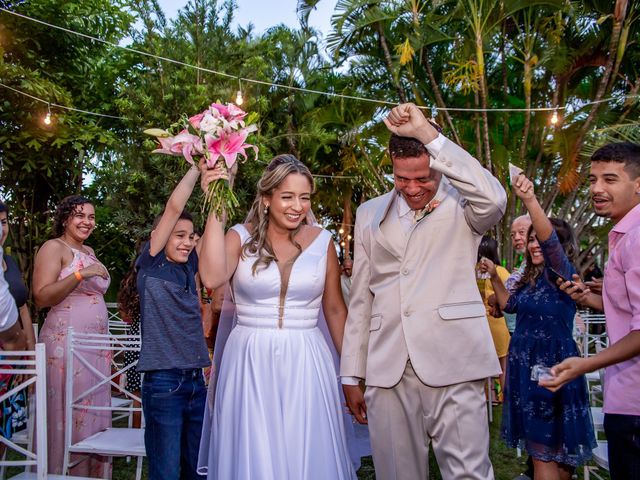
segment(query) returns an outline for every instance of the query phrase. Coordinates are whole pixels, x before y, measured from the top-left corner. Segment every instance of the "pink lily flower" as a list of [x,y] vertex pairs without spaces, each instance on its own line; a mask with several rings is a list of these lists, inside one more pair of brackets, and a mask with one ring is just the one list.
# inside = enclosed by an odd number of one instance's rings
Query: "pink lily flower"
[[216,103],[212,103],[210,107],[212,111],[215,110],[222,116],[226,118],[229,114],[229,110],[228,110],[227,106],[220,104]]
[[195,165],[192,155],[203,154],[200,136],[189,134],[187,129],[183,129],[179,134],[174,137],[159,138],[160,143],[162,148],[154,150],[153,153],[160,153],[178,156],[182,155],[190,164]]
[[236,105],[232,103],[231,103],[229,104],[228,105],[228,111],[230,116],[230,120],[238,121],[244,118],[244,117],[248,114]]
[[227,168],[231,169],[237,160],[237,156],[240,155],[246,159],[247,158],[245,150],[252,147],[257,154],[257,147],[246,143],[245,142],[249,132],[244,129],[218,138],[208,135],[205,136],[206,147],[210,155],[207,163],[210,168],[214,167],[220,155],[224,158]]
[[200,123],[206,112],[202,112],[204,113],[197,114],[193,116],[188,119],[189,123],[194,127],[192,128],[199,129],[200,127]]

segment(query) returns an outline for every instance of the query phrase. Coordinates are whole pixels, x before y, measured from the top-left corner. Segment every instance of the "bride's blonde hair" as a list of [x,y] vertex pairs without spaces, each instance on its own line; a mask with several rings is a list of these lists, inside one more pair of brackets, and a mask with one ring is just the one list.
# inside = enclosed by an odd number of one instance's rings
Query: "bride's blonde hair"
[[[251,233],[249,238],[242,248],[243,257],[257,255],[258,257],[252,268],[254,276],[259,268],[267,268],[276,258],[272,247],[267,240],[267,231],[269,223],[269,214],[263,199],[272,195],[274,190],[279,187],[289,174],[299,174],[305,176],[309,181],[312,194],[315,190],[314,178],[307,167],[292,154],[281,154],[272,159],[257,184],[257,193],[246,220],[250,227]],[[298,227],[289,233],[289,240],[301,251],[301,246],[293,239],[302,224],[307,222],[305,218]]]

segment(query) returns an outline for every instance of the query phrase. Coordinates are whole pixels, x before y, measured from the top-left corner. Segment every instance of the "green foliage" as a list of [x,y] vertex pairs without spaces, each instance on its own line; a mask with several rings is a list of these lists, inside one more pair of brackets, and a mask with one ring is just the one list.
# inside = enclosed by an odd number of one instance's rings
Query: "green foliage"
[[[11,8],[35,18],[144,51],[208,69],[203,71],[94,42],[4,13],[0,13],[0,82],[51,102],[120,117],[101,118],[51,107],[55,123],[46,129],[41,122],[48,105],[4,89],[0,107],[1,191],[13,208],[14,247],[27,271],[36,248],[48,235],[48,213],[63,196],[82,191],[95,199],[100,224],[90,242],[117,277],[126,267],[135,241],[148,236],[150,225],[187,167],[181,158],[152,154],[156,141],[142,132],[148,128],[168,128],[184,114],[197,113],[212,101],[231,101],[239,88],[246,98],[243,107],[257,115],[259,130],[252,141],[260,148],[260,161],[242,164],[235,188],[242,207],[233,221],[241,221],[253,200],[255,184],[268,160],[277,153],[293,153],[306,162],[314,173],[339,177],[317,179],[316,216],[332,228],[352,223],[356,204],[390,189],[390,164],[385,148],[389,133],[379,121],[383,113],[381,104],[319,95],[316,91],[396,102],[405,99],[426,107],[439,106],[438,121],[452,137],[504,179],[509,161],[523,167],[536,181],[536,191],[550,211],[570,219],[588,246],[603,235],[602,226],[589,217],[583,181],[589,153],[604,141],[637,137],[638,101],[599,103],[597,114],[584,103],[602,97],[639,93],[640,38],[637,5],[632,1],[623,22],[616,24],[612,5],[607,2],[431,0],[338,0],[326,44],[331,56],[322,51],[320,35],[304,23],[317,0],[297,2],[304,28],[274,27],[258,36],[248,27],[231,28],[236,3],[231,0],[190,0],[174,20],[167,21],[156,0],[34,0],[15,3]],[[486,114],[447,112],[443,107],[459,108],[480,107],[484,101],[489,108],[560,107],[561,124],[552,129],[548,113],[492,112]],[[521,209],[512,199],[501,229],[497,233],[509,258],[508,223]],[[580,189],[559,193],[558,177],[576,176]],[[188,206],[202,224],[199,208],[200,193],[195,192]],[[279,84],[273,87],[239,78]],[[619,45],[610,40],[621,29]],[[287,90],[285,86],[311,91]]]
[[[48,237],[48,214],[63,196],[81,191],[88,172],[91,159],[117,144],[119,128],[116,122],[52,107],[53,123],[47,127],[41,121],[48,109],[45,104],[1,87],[4,101],[0,105],[0,154],[3,164],[0,176],[2,195],[12,206],[13,250],[25,272],[30,272],[35,249]],[[113,84],[120,71],[118,54],[104,44],[96,43],[2,12],[0,16],[0,36],[3,40],[0,61],[0,77],[3,83],[49,102],[85,110],[99,111],[107,114],[118,115],[113,102],[115,95]],[[84,0],[80,2],[50,0],[25,1],[15,6],[16,11],[63,27],[80,31],[113,42],[121,41],[133,18],[123,10],[124,3],[119,0]]]

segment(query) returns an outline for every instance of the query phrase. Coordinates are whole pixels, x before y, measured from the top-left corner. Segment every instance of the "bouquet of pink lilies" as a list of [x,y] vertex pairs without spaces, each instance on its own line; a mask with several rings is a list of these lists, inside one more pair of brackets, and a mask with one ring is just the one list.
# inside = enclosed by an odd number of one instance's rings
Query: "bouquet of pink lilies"
[[[254,123],[257,117],[256,113],[248,114],[234,104],[213,103],[206,110],[191,117],[184,116],[167,130],[155,128],[144,130],[146,134],[156,137],[160,143],[160,147],[152,152],[184,157],[190,165],[196,165],[199,158],[203,155],[209,169],[219,164],[228,171],[232,169],[240,156],[247,160],[246,150],[253,149],[257,160],[258,148],[254,145],[246,143],[247,136],[258,129]],[[240,205],[227,179],[210,183],[208,192],[204,197],[202,208],[203,212],[214,213],[220,217],[225,210],[230,215]]]

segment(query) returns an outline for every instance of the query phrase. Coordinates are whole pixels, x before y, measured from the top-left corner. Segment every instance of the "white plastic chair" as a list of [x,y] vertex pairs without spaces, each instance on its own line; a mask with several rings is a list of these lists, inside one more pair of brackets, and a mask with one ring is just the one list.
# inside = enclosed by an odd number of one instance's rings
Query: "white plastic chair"
[[[593,356],[596,353],[598,348],[608,346],[608,338],[605,329],[606,320],[604,314],[595,314],[587,312],[579,314],[584,322],[584,333],[582,337],[582,353],[583,357]],[[593,332],[600,327],[601,333]]]
[[[99,371],[87,360],[87,356],[97,351],[109,351],[113,355],[120,355],[127,351],[140,350],[140,336],[101,334],[83,334],[74,332],[73,328],[68,328],[67,351],[65,419],[65,450],[63,472],[67,473],[72,466],[70,458],[71,454],[94,454],[108,456],[137,457],[136,479],[140,480],[142,472],[142,459],[146,456],[144,440],[144,428],[118,427],[110,427],[74,443],[72,439],[73,411],[79,409],[109,411],[116,413],[142,411],[142,407],[135,407],[131,402],[124,405],[94,406],[83,405],[83,400],[98,389],[108,386],[112,390],[117,390],[122,398],[141,403],[140,397],[127,390],[127,386],[115,381],[136,365],[120,365],[107,375]],[[74,377],[73,363],[77,361],[93,374],[96,380],[91,387],[84,391],[74,391],[73,385]]]
[[603,407],[590,406],[591,415],[595,432],[597,437],[598,432],[604,432],[604,416]]
[[[583,358],[589,357],[599,353],[602,349],[607,348],[609,343],[605,328],[605,316],[602,314],[596,314],[584,312],[580,314],[584,321],[585,329],[582,339],[581,349]],[[595,371],[585,375],[591,404],[603,404],[603,371]],[[595,332],[594,330],[600,330],[600,333]]]
[[493,400],[492,398],[494,377],[487,377],[486,392],[487,404],[488,416],[489,422],[493,422]]
[[118,304],[114,302],[110,302],[106,304],[108,313],[108,329],[111,334],[116,335],[127,335],[129,332],[129,324],[123,321],[120,317],[119,313]]
[[[33,351],[0,352],[0,374],[6,374],[14,376],[22,375],[22,382],[16,385],[0,397],[0,402],[20,391],[26,390],[30,385],[36,385],[31,394],[37,413],[37,419],[35,423],[36,435],[36,447],[35,451],[31,445],[24,447],[11,439],[0,436],[0,442],[9,450],[13,452],[12,457],[20,456],[18,460],[7,460],[3,458],[0,463],[4,467],[25,467],[25,471],[11,478],[21,480],[88,480],[81,477],[73,477],[48,474],[47,451],[46,376],[46,363],[45,344],[39,343]],[[28,471],[35,467],[35,472]]]
[[[33,444],[35,425],[35,415],[36,407],[33,395],[27,395],[28,400],[27,409],[27,424],[26,428],[15,433],[14,434],[11,439],[16,444],[25,446],[29,450],[33,450]],[[37,323],[33,323],[32,325],[34,332],[34,338],[38,339],[38,333],[39,327]],[[0,479],[5,479],[5,467],[0,464]],[[8,450],[5,450],[2,454],[1,460],[5,460]],[[28,470],[29,466],[25,469]]]
[[609,477],[602,476],[599,470],[602,469],[609,471],[608,454],[608,445],[606,441],[598,441],[597,447],[593,451],[593,461],[597,466],[589,466],[585,465],[584,470],[584,480],[590,480],[591,476],[599,480],[604,480]]

